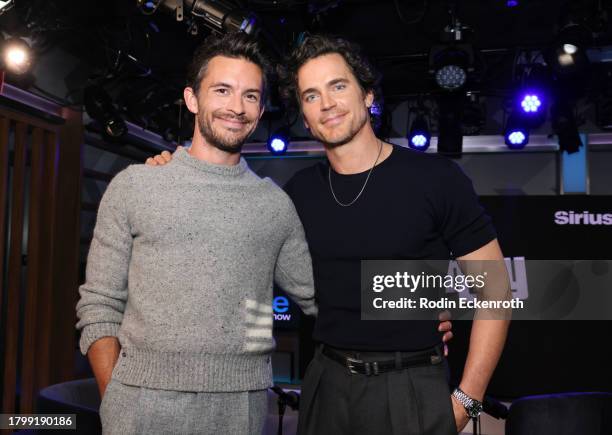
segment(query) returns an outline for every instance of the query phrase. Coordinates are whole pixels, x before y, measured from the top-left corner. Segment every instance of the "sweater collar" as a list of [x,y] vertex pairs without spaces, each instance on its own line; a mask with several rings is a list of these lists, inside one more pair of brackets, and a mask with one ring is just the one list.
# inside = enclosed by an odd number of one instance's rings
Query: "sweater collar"
[[195,158],[188,153],[186,149],[178,149],[173,156],[173,161],[175,160],[180,163],[201,171],[220,175],[234,177],[242,175],[248,168],[246,161],[243,157],[241,157],[238,164],[229,166],[213,164],[206,161]]

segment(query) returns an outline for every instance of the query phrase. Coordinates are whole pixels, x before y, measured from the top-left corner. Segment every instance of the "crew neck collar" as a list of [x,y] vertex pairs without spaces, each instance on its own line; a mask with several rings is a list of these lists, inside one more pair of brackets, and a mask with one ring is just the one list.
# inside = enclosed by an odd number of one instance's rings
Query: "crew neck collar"
[[248,168],[246,161],[242,156],[236,165],[221,165],[210,163],[204,160],[198,159],[194,157],[185,149],[178,149],[173,156],[173,160],[176,160],[181,163],[201,171],[224,176],[234,177],[242,175]]

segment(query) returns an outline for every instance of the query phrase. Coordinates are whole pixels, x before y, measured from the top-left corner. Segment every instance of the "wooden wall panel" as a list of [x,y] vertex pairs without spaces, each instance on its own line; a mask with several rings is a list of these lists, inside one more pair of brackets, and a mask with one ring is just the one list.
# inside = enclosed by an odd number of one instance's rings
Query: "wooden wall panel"
[[25,175],[26,169],[26,124],[18,122],[15,129],[15,143],[12,188],[11,215],[8,267],[7,300],[5,311],[4,369],[3,407],[3,413],[15,413],[15,400],[18,357],[19,317],[20,303],[20,295],[22,283],[22,241],[24,214]]
[[78,298],[79,272],[80,229],[81,189],[82,167],[83,133],[82,117],[80,112],[65,108],[61,114],[67,122],[60,131],[59,141],[60,145],[57,151],[57,193],[54,230],[53,237],[55,241],[53,264],[53,278],[54,312],[64,314],[60,317],[56,317],[52,323],[53,362],[51,368],[54,382],[68,381],[74,379],[75,349],[76,325],[76,313],[75,308]]
[[[75,331],[76,316],[75,306],[78,295],[78,279],[80,239],[80,200],[83,135],[81,112],[65,109],[62,113],[63,124],[56,125],[5,109],[0,108],[0,256],[0,266],[4,256],[8,256],[7,269],[0,267],[0,279],[5,278],[0,300],[5,299],[4,307],[0,304],[1,341],[0,358],[1,375],[0,386],[1,409],[3,413],[35,413],[38,391],[48,385],[74,379]],[[10,228],[3,232],[7,225],[10,209]],[[10,194],[10,206],[4,207]],[[13,177],[6,176],[10,168]],[[17,384],[20,395],[17,401]]]
[[40,234],[44,218],[42,203],[43,179],[43,160],[44,146],[43,139],[44,133],[41,128],[35,127],[32,132],[31,143],[30,176],[29,194],[27,260],[26,289],[23,311],[23,328],[21,370],[20,374],[21,382],[20,413],[33,413],[36,383],[35,377],[37,360],[37,347],[36,338],[38,330],[45,326],[38,323],[38,318],[40,275],[41,262],[46,261],[42,255]]
[[0,119],[0,330],[3,323],[3,303],[5,292],[5,288],[4,284],[5,280],[4,270],[5,258],[5,248],[7,228],[6,229],[8,207],[5,206],[8,199],[8,172],[9,144],[9,119],[2,117]]
[[[67,333],[62,341],[66,343],[63,348],[57,349],[51,341],[53,325],[58,322],[56,313],[72,312],[71,307],[57,307],[54,303],[54,291],[53,284],[55,249],[62,246],[60,241],[56,243],[53,237],[56,225],[57,178],[59,150],[58,135],[53,132],[45,132],[44,144],[42,206],[45,219],[45,224],[41,226],[40,239],[40,252],[41,260],[39,288],[39,301],[38,314],[40,324],[46,326],[37,330],[37,358],[39,366],[49,368],[45,370],[39,370],[36,375],[38,388],[46,386],[58,381],[52,377],[53,366],[52,350],[57,350],[70,354],[70,339],[75,336]],[[64,293],[74,291],[74,287],[57,290]],[[62,317],[72,318],[72,316],[63,315]],[[73,369],[71,363],[67,370]]]

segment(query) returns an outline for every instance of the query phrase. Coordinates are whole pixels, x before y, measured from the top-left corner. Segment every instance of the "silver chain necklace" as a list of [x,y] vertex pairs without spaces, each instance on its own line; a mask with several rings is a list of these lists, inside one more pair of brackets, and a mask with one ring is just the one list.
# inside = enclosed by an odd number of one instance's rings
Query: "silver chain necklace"
[[338,205],[344,207],[348,207],[355,203],[359,198],[363,192],[367,184],[371,174],[379,159],[382,151],[383,145],[379,139],[380,146],[377,158],[372,167],[369,171],[365,181],[361,189],[357,195],[353,200],[348,203],[343,203],[339,201],[333,189],[331,178],[331,162],[328,168],[328,178],[330,190],[334,199]]

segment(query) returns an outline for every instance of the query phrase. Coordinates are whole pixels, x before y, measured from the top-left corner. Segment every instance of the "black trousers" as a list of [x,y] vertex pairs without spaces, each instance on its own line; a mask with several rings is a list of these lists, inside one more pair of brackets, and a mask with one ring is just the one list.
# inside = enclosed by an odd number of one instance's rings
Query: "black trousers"
[[[298,429],[298,435],[379,435],[444,435],[457,434],[448,381],[448,367],[444,357],[440,363],[417,366],[370,376],[358,374],[351,374],[347,368],[322,354],[320,345],[307,369],[302,385]],[[393,359],[393,353],[378,354],[366,353],[355,353],[353,357],[367,361],[386,359]],[[423,352],[414,352],[415,355]]]

